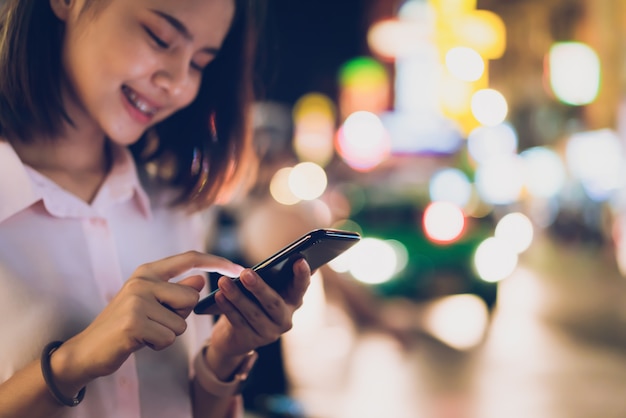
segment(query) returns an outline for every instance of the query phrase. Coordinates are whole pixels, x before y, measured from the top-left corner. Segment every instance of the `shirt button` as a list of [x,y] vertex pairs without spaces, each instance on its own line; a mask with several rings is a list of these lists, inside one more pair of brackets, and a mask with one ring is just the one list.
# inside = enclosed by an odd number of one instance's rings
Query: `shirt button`
[[124,387],[128,386],[128,379],[124,377],[121,377],[119,380],[119,382],[120,386]]
[[91,224],[96,227],[102,227],[106,225],[106,220],[102,218],[91,218],[90,221]]

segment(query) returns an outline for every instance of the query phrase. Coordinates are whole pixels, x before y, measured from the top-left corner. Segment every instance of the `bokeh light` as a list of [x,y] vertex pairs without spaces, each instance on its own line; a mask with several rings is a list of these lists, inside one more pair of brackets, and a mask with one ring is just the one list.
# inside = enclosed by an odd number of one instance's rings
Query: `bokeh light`
[[601,81],[601,66],[597,53],[589,46],[580,42],[560,42],[554,44],[549,50],[549,75],[550,85],[556,97],[564,103],[571,105],[585,105],[594,101],[598,94]]
[[349,166],[357,170],[367,171],[377,166],[389,156],[391,146],[389,136],[379,117],[371,112],[361,111],[352,114],[347,118],[338,132],[336,146],[339,154]]
[[483,340],[489,320],[489,314],[485,302],[479,296],[468,294],[460,294],[441,298],[429,304],[424,313],[424,328],[432,335],[449,346],[459,350],[467,350],[473,348]]
[[504,96],[496,90],[492,89],[481,89],[472,95],[471,104],[472,112],[475,118],[482,124],[486,126],[494,126],[500,124],[506,119],[508,112],[508,105]]
[[475,184],[480,197],[488,203],[496,205],[507,205],[515,202],[520,198],[524,184],[524,176],[523,165],[519,156],[500,156],[502,157],[493,158],[478,167],[475,173]]
[[434,173],[431,177],[429,187],[430,198],[432,202],[440,201],[449,202],[454,204],[459,207],[464,207],[469,203],[472,192],[472,186],[467,176],[460,170],[456,168],[444,168]]
[[518,254],[509,246],[507,242],[494,237],[490,237],[483,241],[478,247],[474,255],[474,265],[477,273],[481,279],[487,282],[497,282],[506,278],[514,271],[518,263]]
[[339,256],[343,259],[337,260],[337,263],[349,262],[349,271],[355,279],[368,284],[379,284],[388,281],[395,273],[398,269],[398,260],[396,251],[393,244],[377,238],[366,237],[346,252]]
[[497,239],[507,243],[509,247],[519,254],[527,250],[530,246],[533,240],[534,234],[534,229],[531,221],[525,214],[518,212],[513,212],[506,215],[501,219],[498,222],[495,229],[494,235]]
[[451,49],[446,53],[445,58],[446,67],[451,74],[457,78],[464,81],[471,82],[478,80],[483,74],[485,70],[485,64],[483,59],[478,52],[471,48],[459,46]]
[[464,230],[466,221],[463,211],[457,206],[449,202],[432,202],[425,209],[423,217],[423,225],[426,235],[433,241],[441,243],[449,243],[458,239],[462,234]]
[[270,193],[277,202],[284,205],[293,205],[301,201],[301,199],[294,195],[289,184],[289,179],[292,167],[284,167],[274,174],[270,183]]
[[288,183],[291,190],[294,195],[303,200],[312,200],[316,199],[322,195],[326,189],[327,185],[327,177],[323,168],[312,162],[304,162],[298,164],[294,167],[291,170],[288,177]]
[[339,75],[339,81],[340,91],[339,104],[341,116],[345,117],[357,111],[366,111],[379,114],[388,109],[391,99],[391,88],[388,74],[386,68],[378,61],[370,57],[357,57],[348,61],[340,68]]
[[518,147],[518,136],[516,131],[511,124],[505,122],[494,126],[480,126],[470,132],[467,141],[467,148],[472,159],[479,163],[485,163],[494,157],[509,156],[516,154]]
[[334,153],[334,139],[336,120],[336,114],[335,105],[329,97],[319,93],[308,93],[301,97],[295,104],[293,110],[294,131],[293,144],[294,150],[296,154],[301,161],[312,161],[324,167],[331,160]]
[[567,143],[566,150],[566,164],[573,177],[581,182],[588,196],[593,200],[600,201],[608,199],[612,193],[624,186],[626,176],[624,152],[620,139],[616,133],[607,129],[578,133],[571,136]]
[[557,153],[545,147],[534,147],[521,152],[520,155],[524,163],[525,169],[525,186],[527,190],[532,196],[540,198],[551,198],[557,196],[563,188],[567,179],[567,175],[563,161]]

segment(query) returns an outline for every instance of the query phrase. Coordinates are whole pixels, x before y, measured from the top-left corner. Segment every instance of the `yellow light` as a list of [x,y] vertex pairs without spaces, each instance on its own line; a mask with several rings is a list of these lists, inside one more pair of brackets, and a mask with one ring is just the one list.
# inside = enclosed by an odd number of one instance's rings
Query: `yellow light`
[[442,15],[447,16],[461,15],[469,13],[475,10],[477,6],[477,0],[429,0],[429,3],[437,9]]
[[296,124],[301,121],[302,118],[312,114],[319,115],[326,120],[334,121],[336,117],[336,110],[333,101],[326,95],[319,93],[308,93],[300,98],[294,105],[293,112],[293,119]]
[[293,194],[289,186],[289,175],[293,167],[286,167],[277,171],[272,178],[270,185],[270,193],[277,202],[286,205],[293,205],[297,203],[301,200]]
[[500,58],[504,53],[506,46],[506,30],[505,25],[501,18],[496,14],[487,10],[476,10],[464,16],[454,23],[454,29],[457,39],[461,41],[463,45],[472,48],[478,52],[483,58],[492,60]]
[[336,112],[335,105],[329,97],[319,93],[308,93],[300,98],[294,106],[293,112],[293,116],[295,128],[293,143],[294,150],[300,161],[312,161],[324,167],[331,160],[334,152],[334,146],[333,142],[336,125]]

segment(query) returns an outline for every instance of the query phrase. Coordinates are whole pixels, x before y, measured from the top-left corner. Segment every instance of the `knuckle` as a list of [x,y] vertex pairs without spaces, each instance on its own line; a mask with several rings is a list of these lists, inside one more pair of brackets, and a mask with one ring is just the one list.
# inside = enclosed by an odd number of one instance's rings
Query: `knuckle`
[[135,276],[143,277],[149,275],[152,268],[150,264],[151,263],[146,263],[139,265],[135,270]]

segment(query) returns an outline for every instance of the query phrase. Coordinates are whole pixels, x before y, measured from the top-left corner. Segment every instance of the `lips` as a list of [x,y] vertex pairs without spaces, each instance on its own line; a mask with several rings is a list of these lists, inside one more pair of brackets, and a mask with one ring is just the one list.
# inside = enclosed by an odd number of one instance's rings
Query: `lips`
[[127,85],[122,86],[122,91],[129,103],[135,109],[148,118],[152,118],[159,110],[159,106],[151,102],[147,99],[136,92]]

